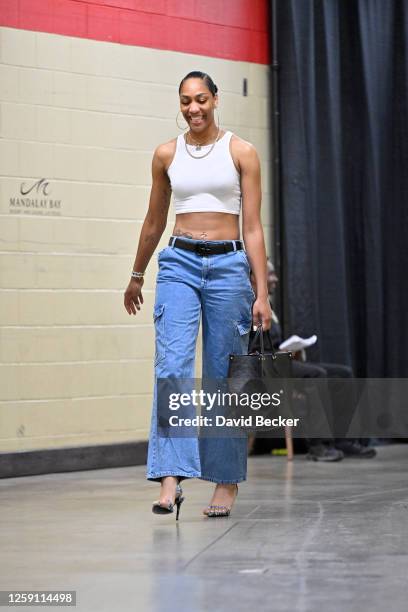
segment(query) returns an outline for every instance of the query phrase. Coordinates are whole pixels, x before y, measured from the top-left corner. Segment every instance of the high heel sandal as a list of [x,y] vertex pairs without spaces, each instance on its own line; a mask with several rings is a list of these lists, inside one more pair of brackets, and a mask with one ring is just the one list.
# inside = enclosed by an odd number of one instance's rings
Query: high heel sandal
[[[213,505],[211,505],[207,507],[209,511],[205,513],[208,517],[222,517],[229,516],[232,508],[233,503],[231,506]],[[236,491],[235,500],[238,494],[238,484],[235,483]]]
[[159,501],[153,503],[152,508],[152,512],[156,514],[167,514],[175,512],[174,511],[175,504],[177,509],[176,514],[176,520],[178,520],[180,511],[180,507],[185,498],[182,495],[183,492],[180,484],[177,484],[176,490],[176,494],[174,504],[169,499],[167,504],[163,503]]

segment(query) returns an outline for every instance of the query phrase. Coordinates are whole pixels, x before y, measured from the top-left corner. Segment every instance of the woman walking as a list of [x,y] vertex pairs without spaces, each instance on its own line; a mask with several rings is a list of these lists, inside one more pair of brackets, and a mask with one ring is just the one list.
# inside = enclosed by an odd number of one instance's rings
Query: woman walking
[[[156,340],[155,367],[155,383],[157,378],[194,378],[195,348],[201,316],[203,333],[203,377],[213,379],[226,378],[230,353],[246,353],[251,324],[262,323],[264,329],[269,329],[272,315],[268,299],[266,275],[266,256],[263,231],[260,218],[261,194],[260,166],[257,152],[252,145],[216,124],[215,114],[218,103],[217,87],[207,74],[195,71],[184,77],[179,87],[180,110],[189,128],[187,132],[156,148],[152,163],[152,185],[148,211],[141,232],[131,279],[125,293],[124,302],[128,314],[136,314],[143,302],[142,291],[144,273],[166,227],[171,193],[173,193],[176,219],[169,245],[159,252],[154,313]],[[153,512],[162,514],[170,512],[177,506],[177,518],[183,498],[180,481],[195,477],[216,483],[212,499],[204,512],[208,517],[228,516],[238,491],[238,483],[246,479],[247,455],[247,438],[205,438],[159,437],[157,430],[157,388],[155,384],[147,463],[147,480],[161,482],[160,497],[153,505]],[[242,208],[243,236],[246,252],[240,239],[239,217]],[[256,296],[248,276],[251,268],[255,280]]]

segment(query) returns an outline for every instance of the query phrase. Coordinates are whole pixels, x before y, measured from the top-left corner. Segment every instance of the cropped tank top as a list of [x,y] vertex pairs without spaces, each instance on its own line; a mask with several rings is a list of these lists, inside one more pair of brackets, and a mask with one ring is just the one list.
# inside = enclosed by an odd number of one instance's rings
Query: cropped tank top
[[[176,149],[174,157],[167,171],[170,181],[173,194],[176,214],[195,212],[219,212],[239,215],[241,206],[240,175],[235,166],[229,149],[232,132],[228,131],[217,141],[210,154],[200,159],[192,158],[187,152],[183,134],[177,137]],[[203,155],[212,145],[202,145],[199,153],[195,151],[195,145],[187,145],[194,156]]]

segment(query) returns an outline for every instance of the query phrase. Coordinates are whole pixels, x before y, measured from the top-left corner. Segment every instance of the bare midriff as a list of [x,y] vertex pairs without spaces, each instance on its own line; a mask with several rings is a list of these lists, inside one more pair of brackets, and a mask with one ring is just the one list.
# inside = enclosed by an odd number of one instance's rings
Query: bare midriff
[[227,213],[213,212],[195,212],[176,215],[176,220],[172,234],[176,236],[192,239],[213,241],[211,240],[237,240],[240,238],[239,215]]

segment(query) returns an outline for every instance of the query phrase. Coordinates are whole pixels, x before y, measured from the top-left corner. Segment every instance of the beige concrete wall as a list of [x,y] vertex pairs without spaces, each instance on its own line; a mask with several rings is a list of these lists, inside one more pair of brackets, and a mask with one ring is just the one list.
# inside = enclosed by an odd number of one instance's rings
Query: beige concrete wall
[[[270,199],[268,192],[268,165],[267,66],[264,66],[8,28],[0,28],[0,231],[1,243],[0,294],[0,452],[147,439],[150,419],[154,344],[152,310],[157,263],[155,255],[148,269],[144,292],[145,302],[142,313],[130,318],[123,306],[123,293],[128,281],[149,196],[151,156],[156,145],[179,134],[175,124],[178,82],[190,69],[208,70],[220,88],[220,124],[255,144],[262,158],[264,199],[263,214],[267,241],[271,239]],[[172,212],[160,248],[166,243],[175,217]],[[241,96],[242,78],[248,78],[249,97]]]

